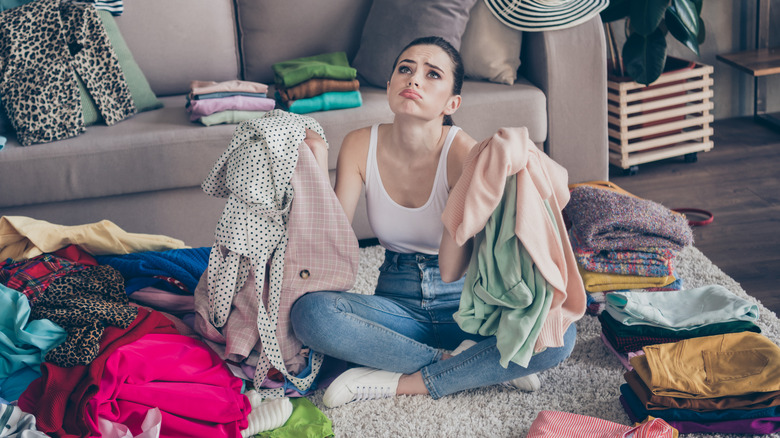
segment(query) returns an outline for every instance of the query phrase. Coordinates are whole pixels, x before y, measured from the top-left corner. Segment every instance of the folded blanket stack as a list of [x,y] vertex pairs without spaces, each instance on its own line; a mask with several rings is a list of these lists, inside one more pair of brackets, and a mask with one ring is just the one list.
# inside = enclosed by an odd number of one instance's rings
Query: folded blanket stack
[[237,124],[245,120],[262,117],[266,112],[274,109],[276,104],[275,100],[267,97],[268,85],[261,83],[248,81],[236,80],[221,82],[194,80],[190,86],[191,90],[187,98],[186,108],[190,116],[190,120],[199,122],[207,126],[219,124]]
[[316,111],[323,111],[358,107],[362,105],[362,99],[359,89],[359,83],[356,79],[356,70],[350,66],[345,52],[335,52],[315,56],[294,59],[277,63],[272,66],[275,76],[276,91],[275,96],[285,110],[298,114],[304,114]]
[[564,209],[571,223],[570,239],[586,289],[590,294],[588,313],[597,314],[603,309],[603,297],[596,294],[619,290],[681,290],[682,282],[674,274],[674,261],[680,250],[693,242],[692,231],[685,218],[660,204],[611,189],[583,185],[572,189],[570,202]]

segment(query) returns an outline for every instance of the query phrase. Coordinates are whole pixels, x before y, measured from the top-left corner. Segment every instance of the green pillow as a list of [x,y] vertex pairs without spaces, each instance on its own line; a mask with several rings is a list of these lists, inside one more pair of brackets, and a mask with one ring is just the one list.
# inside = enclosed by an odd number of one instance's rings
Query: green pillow
[[[161,108],[163,105],[152,90],[142,71],[135,61],[131,52],[123,38],[119,28],[110,12],[103,10],[97,10],[102,21],[112,46],[119,59],[119,63],[124,75],[134,102],[138,112],[146,111]],[[103,120],[94,102],[82,80],[77,76],[77,81],[79,86],[85,125],[91,125]]]

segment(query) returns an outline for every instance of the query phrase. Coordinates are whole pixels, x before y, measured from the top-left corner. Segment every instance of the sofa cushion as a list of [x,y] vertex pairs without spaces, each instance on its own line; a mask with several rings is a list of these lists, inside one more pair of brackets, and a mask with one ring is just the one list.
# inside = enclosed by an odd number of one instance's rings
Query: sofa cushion
[[232,0],[132,0],[125,3],[125,12],[115,20],[137,63],[145,75],[153,91],[160,96],[188,93],[191,80],[207,80],[220,81],[233,80],[239,78],[239,58],[234,11]]
[[[526,126],[533,141],[538,144],[544,143],[547,130],[546,99],[542,91],[523,78],[519,78],[513,86],[482,81],[465,80],[462,92],[463,99],[461,106],[453,116],[454,122],[478,141],[489,137],[502,127]],[[350,131],[378,123],[392,123],[393,115],[389,108],[385,89],[369,86],[365,86],[360,89],[364,105],[358,108],[312,113],[308,114],[316,119],[323,126],[332,151],[329,155],[329,169],[335,169],[337,157],[336,149]]]
[[[240,41],[244,79],[269,84],[273,83],[272,65],[278,62],[332,52],[345,52],[351,61],[356,51],[359,39],[371,0],[328,0],[327,6],[320,0],[236,0],[236,4],[240,35]],[[269,19],[269,17],[286,17],[283,19]]]
[[[0,157],[0,206],[12,206],[196,186],[200,184],[220,154],[227,146],[235,126],[227,125],[207,127],[189,122],[185,108],[185,95],[160,98],[166,107],[157,110],[141,113],[113,126],[96,125],[89,127],[86,133],[74,138],[22,148],[17,141],[9,141]],[[20,177],[19,168],[24,168],[24,178]]]
[[[146,77],[136,62],[119,29],[111,13],[104,10],[97,10],[113,49],[116,54],[137,111],[142,112],[154,109],[160,108],[162,104],[151,89]],[[82,80],[78,77],[79,88],[81,97],[83,117],[87,126],[91,125],[101,120],[100,114],[94,101],[88,92]]]
[[470,12],[468,23],[462,36],[460,52],[462,57],[466,76],[475,79],[482,79],[510,85],[514,83],[520,63],[522,32],[508,27],[498,20],[490,11],[484,1],[479,0]]
[[461,38],[467,23],[470,10],[477,0],[456,0],[445,3],[438,0],[374,0],[365,23],[358,51],[354,58],[353,65],[362,79],[367,83],[384,88],[392,72],[393,63],[400,51],[415,38],[427,36],[441,36],[457,49],[460,48]]

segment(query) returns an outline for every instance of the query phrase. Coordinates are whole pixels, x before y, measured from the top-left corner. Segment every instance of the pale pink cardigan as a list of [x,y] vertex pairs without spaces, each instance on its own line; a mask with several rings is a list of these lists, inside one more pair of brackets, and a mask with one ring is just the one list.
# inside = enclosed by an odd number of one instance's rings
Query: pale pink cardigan
[[[466,159],[461,177],[452,190],[442,216],[443,225],[460,246],[483,229],[502,197],[507,177],[517,173],[517,210],[515,234],[532,258],[538,270],[554,290],[551,308],[535,345],[536,353],[547,347],[559,347],[563,345],[563,336],[569,325],[584,316],[586,305],[584,285],[578,270],[561,212],[569,199],[567,171],[537,148],[530,139],[526,128],[502,128],[492,136],[474,147]],[[543,200],[548,201],[555,219],[553,224]]]

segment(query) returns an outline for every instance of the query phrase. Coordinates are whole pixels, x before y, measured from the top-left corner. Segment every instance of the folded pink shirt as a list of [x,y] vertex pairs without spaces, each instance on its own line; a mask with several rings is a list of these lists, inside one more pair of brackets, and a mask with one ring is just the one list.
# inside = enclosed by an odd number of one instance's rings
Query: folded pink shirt
[[270,111],[274,109],[275,105],[275,100],[270,98],[255,97],[238,95],[228,97],[199,100],[191,100],[187,109],[190,113],[190,120],[195,121],[202,117],[210,115],[219,112],[229,110],[262,111]]

